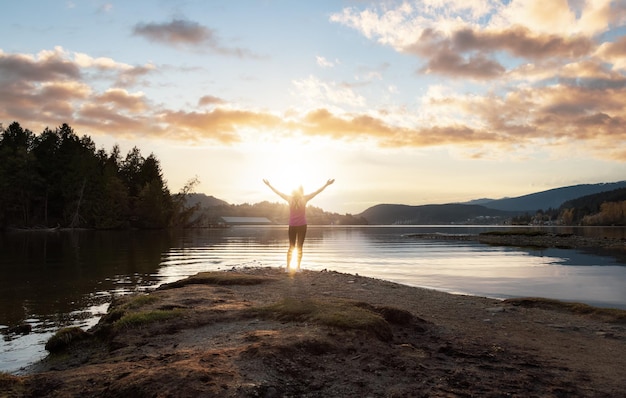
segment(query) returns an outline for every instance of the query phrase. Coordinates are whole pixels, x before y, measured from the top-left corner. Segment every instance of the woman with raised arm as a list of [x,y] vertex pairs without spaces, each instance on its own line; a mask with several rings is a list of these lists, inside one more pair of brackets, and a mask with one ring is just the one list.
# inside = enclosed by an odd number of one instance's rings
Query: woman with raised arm
[[288,202],[290,211],[288,235],[289,237],[289,246],[287,254],[287,264],[286,271],[289,272],[294,248],[297,248],[297,272],[299,272],[301,263],[303,245],[307,230],[306,211],[307,202],[323,191],[328,186],[334,183],[334,179],[329,179],[326,184],[314,192],[309,194],[304,194],[302,186],[294,190],[291,195],[284,194],[273,187],[266,178],[262,181],[279,196]]

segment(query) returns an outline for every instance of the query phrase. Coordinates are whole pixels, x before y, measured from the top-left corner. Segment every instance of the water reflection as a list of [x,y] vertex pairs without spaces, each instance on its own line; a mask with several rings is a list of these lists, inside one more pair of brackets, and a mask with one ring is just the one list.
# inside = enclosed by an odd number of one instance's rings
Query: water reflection
[[160,263],[162,253],[170,249],[171,235],[161,232],[104,232],[84,231],[80,232],[33,233],[13,233],[0,236],[0,273],[0,324],[11,325],[34,315],[55,317],[82,309],[100,299],[98,292],[112,292],[121,286],[130,287],[155,283],[155,280],[146,280],[144,276],[156,273]]

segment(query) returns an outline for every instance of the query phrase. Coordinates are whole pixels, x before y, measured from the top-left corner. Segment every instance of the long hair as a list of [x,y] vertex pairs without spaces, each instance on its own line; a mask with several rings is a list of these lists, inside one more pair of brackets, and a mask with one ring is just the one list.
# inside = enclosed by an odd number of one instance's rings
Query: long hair
[[300,209],[300,208],[305,206],[306,204],[304,198],[304,193],[302,185],[298,188],[293,190],[290,202],[290,207],[294,208],[295,209]]

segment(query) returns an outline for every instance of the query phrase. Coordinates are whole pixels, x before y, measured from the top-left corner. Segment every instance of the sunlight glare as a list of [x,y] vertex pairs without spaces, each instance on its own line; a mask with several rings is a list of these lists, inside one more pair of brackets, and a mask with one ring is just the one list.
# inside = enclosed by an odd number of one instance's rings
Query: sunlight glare
[[327,158],[324,154],[324,150],[298,140],[287,140],[281,143],[272,145],[262,151],[263,159],[258,163],[260,176],[269,180],[275,188],[289,195],[292,191],[302,185],[306,194],[312,192],[324,184],[326,180],[333,177],[328,170],[330,166]]

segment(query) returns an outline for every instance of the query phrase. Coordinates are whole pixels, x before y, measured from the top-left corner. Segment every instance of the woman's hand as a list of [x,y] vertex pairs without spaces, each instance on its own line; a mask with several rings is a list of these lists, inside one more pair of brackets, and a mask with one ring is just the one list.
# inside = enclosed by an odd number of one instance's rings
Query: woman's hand
[[267,179],[263,179],[263,182],[268,186],[270,186],[270,183]]
[[326,182],[326,186],[330,185],[334,183],[335,179],[330,179]]

